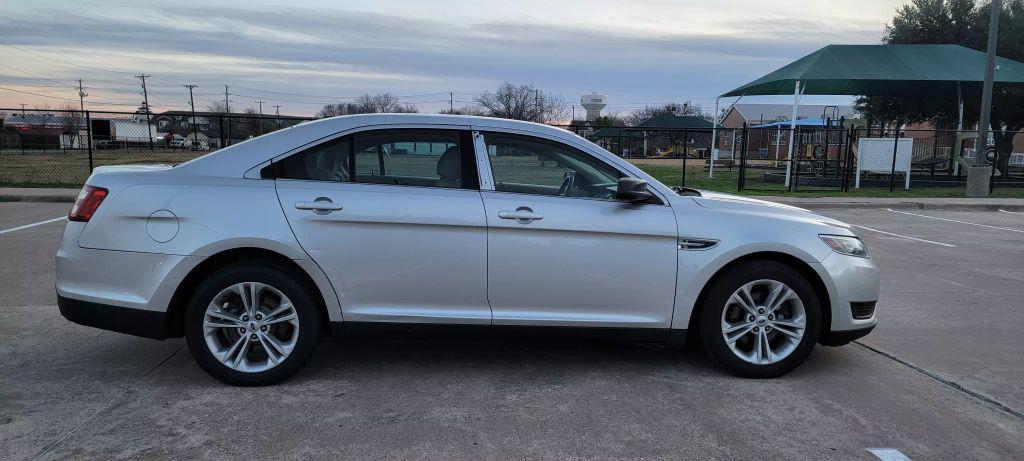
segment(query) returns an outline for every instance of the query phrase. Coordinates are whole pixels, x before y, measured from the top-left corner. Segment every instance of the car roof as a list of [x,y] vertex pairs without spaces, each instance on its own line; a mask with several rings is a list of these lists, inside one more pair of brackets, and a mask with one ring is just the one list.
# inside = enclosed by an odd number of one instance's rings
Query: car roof
[[306,122],[236,144],[183,164],[178,168],[215,176],[237,176],[252,167],[282,154],[329,136],[342,132],[366,126],[401,125],[419,124],[457,127],[455,126],[517,130],[546,135],[561,139],[570,140],[577,137],[567,130],[538,123],[489,117],[439,114],[361,114],[333,117]]

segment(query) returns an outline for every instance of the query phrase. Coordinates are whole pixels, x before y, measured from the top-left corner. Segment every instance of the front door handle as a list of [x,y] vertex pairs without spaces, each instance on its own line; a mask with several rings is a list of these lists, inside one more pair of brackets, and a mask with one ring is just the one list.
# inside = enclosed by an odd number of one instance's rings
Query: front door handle
[[319,197],[312,201],[299,201],[294,204],[294,208],[301,210],[312,210],[314,213],[324,215],[328,214],[334,211],[339,211],[343,209],[342,204],[335,204],[330,198],[324,197]]
[[513,211],[511,210],[504,210],[497,212],[500,219],[510,219],[515,220],[523,224],[529,223],[533,221],[543,219],[543,215],[539,213],[535,213],[531,208],[523,206],[525,207],[520,207]]

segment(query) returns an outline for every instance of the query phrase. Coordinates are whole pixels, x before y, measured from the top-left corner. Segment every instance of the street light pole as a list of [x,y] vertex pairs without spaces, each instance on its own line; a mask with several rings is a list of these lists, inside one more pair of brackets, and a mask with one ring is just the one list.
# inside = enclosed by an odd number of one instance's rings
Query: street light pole
[[1001,6],[1001,0],[992,0],[991,7],[986,56],[985,81],[984,79],[978,130],[978,137],[975,143],[975,158],[972,166],[968,172],[968,181],[966,193],[967,197],[983,197],[988,196],[990,189],[989,182],[992,174],[987,157],[989,128],[991,117],[991,109],[996,61],[996,53],[998,34],[998,22]]

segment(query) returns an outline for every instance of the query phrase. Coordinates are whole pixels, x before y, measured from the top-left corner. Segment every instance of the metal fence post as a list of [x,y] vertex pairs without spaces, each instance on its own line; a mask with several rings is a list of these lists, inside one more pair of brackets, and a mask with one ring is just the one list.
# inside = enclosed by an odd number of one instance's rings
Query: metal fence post
[[744,122],[742,127],[740,149],[740,165],[737,177],[737,191],[742,191],[745,184],[746,161],[747,141],[748,131],[746,122]]
[[687,130],[684,126],[683,131],[683,148],[682,159],[681,182],[681,187],[686,187],[686,165],[688,154],[688,137]]
[[789,160],[792,173],[788,191],[793,192],[798,189],[799,171],[799,160],[801,153],[801,147],[803,146],[800,125],[792,128],[794,140],[794,155]]
[[86,119],[87,137],[86,141],[87,145],[89,167],[90,175],[94,169],[93,148],[92,134],[91,123],[91,116],[90,111],[87,110],[85,113]]
[[[890,193],[894,192],[895,176],[896,156],[897,158],[898,145],[900,138],[899,121],[897,119],[897,123],[894,129],[894,145],[892,157],[892,165],[890,175]],[[907,174],[909,175],[909,171]]]
[[838,163],[842,169],[842,183],[841,190],[844,192],[849,192],[849,181],[850,171],[852,164],[852,145],[855,128],[851,126],[846,131],[846,138],[844,158]]
[[219,126],[220,144],[220,148],[226,147],[225,136],[224,123],[224,119],[223,115],[218,116],[219,120]]

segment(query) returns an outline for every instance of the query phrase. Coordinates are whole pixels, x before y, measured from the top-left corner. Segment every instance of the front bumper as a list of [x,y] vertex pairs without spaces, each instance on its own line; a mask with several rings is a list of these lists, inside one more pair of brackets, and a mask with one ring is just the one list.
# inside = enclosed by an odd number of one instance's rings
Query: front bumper
[[833,331],[824,333],[819,339],[819,343],[826,346],[841,346],[867,335],[876,327],[873,325],[869,327],[855,330]]
[[872,259],[848,256],[832,252],[814,267],[819,271],[828,291],[831,305],[830,334],[823,335],[823,339],[829,336],[850,336],[856,338],[864,335],[871,331],[877,323],[877,309],[868,316],[863,315],[863,309],[858,309],[856,317],[851,303],[862,305],[878,301],[879,295],[880,275],[877,267]]

